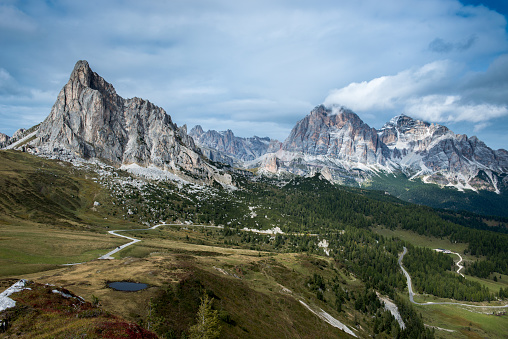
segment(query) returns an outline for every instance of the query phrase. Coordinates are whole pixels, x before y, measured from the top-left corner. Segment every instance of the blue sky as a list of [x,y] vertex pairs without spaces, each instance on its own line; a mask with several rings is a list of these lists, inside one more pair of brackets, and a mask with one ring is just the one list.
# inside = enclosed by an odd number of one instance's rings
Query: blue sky
[[353,110],[369,125],[378,129],[392,117],[402,113],[431,122],[447,125],[456,133],[476,135],[493,148],[508,148],[508,45],[506,1],[443,0],[275,1],[201,1],[187,0],[157,1],[82,1],[0,0],[0,132],[10,135],[19,128],[27,128],[41,121],[48,115],[60,89],[65,85],[76,61],[84,58],[95,71],[116,87],[117,93],[126,98],[142,97],[165,109],[177,125],[202,125],[204,129],[233,130],[239,136],[267,136],[283,140],[297,121],[303,118],[314,107],[322,103],[343,105]]

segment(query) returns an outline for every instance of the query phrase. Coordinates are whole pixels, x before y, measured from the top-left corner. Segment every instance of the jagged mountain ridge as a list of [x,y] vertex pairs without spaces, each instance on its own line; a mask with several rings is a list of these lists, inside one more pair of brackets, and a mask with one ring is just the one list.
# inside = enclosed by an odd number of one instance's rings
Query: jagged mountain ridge
[[41,124],[34,140],[29,143],[34,153],[51,154],[69,152],[82,158],[98,158],[119,166],[135,164],[145,167],[152,166],[180,174],[186,172],[205,180],[217,180],[229,184],[230,176],[220,174],[217,169],[210,165],[203,156],[191,137],[187,135],[186,126],[178,127],[164,110],[148,101],[140,98],[125,99],[119,96],[112,85],[90,69],[88,62],[82,60],[77,62],[68,82],[60,92],[50,114]]
[[282,150],[289,152],[306,154],[316,156],[324,156],[353,163],[378,164],[386,165],[386,160],[389,156],[389,152],[385,145],[380,142],[377,131],[366,124],[355,114],[351,111],[343,108],[335,108],[331,111],[322,106],[318,106],[308,115],[298,122],[282,145]]
[[16,130],[12,136],[13,137],[10,137],[4,133],[0,133],[0,148],[8,148],[8,146],[13,144],[19,141],[25,137],[32,131],[34,127],[30,128],[32,129],[27,130],[23,128]]
[[221,131],[209,130],[205,132],[200,125],[196,125],[189,133],[189,136],[193,137],[195,142],[201,147],[204,154],[214,161],[224,162],[230,165],[236,164],[238,161],[242,162],[251,161],[259,157],[268,152],[280,142],[273,140],[267,137],[260,137],[256,136],[248,138],[237,137],[231,130]]
[[2,148],[6,146],[10,139],[11,138],[7,135],[3,133],[0,133],[0,148]]
[[382,140],[392,152],[391,157],[408,176],[423,176],[427,181],[445,185],[456,185],[460,188],[486,189],[498,191],[500,187],[506,187],[506,182],[500,182],[501,176],[508,171],[508,153],[504,150],[493,150],[475,136],[469,138],[465,135],[454,133],[446,127],[438,124],[431,124],[403,115],[395,117],[379,130],[379,135]]
[[[396,116],[378,130],[372,128],[365,123],[353,112],[342,107],[327,107],[320,105],[315,108],[303,119],[297,122],[287,139],[282,144],[267,149],[266,153],[244,166],[260,166],[261,173],[278,173],[288,172],[299,175],[312,175],[319,171],[329,180],[345,184],[361,184],[370,180],[374,174],[380,171],[390,173],[400,171],[410,178],[420,178],[425,182],[464,189],[487,190],[498,192],[508,186],[508,152],[504,150],[492,150],[477,138],[454,133],[446,127],[438,124],[432,124],[402,115]],[[240,153],[246,152],[239,147],[227,155],[241,161]],[[214,150],[216,146],[210,142],[205,145]],[[208,134],[219,133],[210,130]]]

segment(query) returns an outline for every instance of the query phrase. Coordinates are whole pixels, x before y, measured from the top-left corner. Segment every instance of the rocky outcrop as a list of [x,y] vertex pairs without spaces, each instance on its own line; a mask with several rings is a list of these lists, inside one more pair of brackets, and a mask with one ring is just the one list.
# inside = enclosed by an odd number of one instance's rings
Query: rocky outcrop
[[11,138],[7,135],[2,133],[0,133],[0,148],[1,148],[5,147],[8,143],[10,139]]
[[264,158],[262,163],[260,167],[265,171],[274,174],[278,172],[280,164],[279,160],[275,154],[271,153],[272,154],[266,154],[268,155]]
[[119,96],[112,85],[90,69],[89,64],[85,61],[77,61],[68,82],[61,91],[49,115],[39,127],[36,139],[31,142],[31,146],[35,147],[35,152],[42,153],[70,152],[82,158],[99,158],[115,165],[137,164],[143,166],[154,165],[162,169],[178,173],[184,173],[207,180],[228,181],[204,160],[200,151],[186,132],[186,126],[179,128],[171,121],[171,117],[161,108],[144,99],[139,98],[125,99]]
[[22,128],[20,128],[14,133],[11,139],[13,139],[10,141],[15,141],[21,139],[25,136],[26,132],[26,129]]
[[269,153],[274,153],[282,149],[283,143],[277,140],[273,139],[271,139],[266,152]]

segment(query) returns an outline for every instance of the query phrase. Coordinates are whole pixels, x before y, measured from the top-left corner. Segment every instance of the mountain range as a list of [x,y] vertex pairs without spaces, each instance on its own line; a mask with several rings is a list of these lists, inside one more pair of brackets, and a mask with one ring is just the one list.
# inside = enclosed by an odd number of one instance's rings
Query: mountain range
[[[99,159],[117,167],[129,168],[136,167],[168,171],[186,180],[208,183],[218,182],[223,185],[234,185],[231,175],[217,163],[224,163],[236,168],[255,169],[258,174],[272,176],[308,176],[318,173],[333,183],[369,187],[379,178],[390,176],[403,180],[413,180],[474,192],[494,192],[500,194],[508,188],[508,152],[502,149],[494,151],[477,138],[454,133],[445,126],[425,122],[403,115],[396,116],[379,129],[372,128],[351,110],[339,106],[327,107],[319,105],[296,124],[284,142],[264,137],[239,138],[230,130],[219,132],[211,130],[205,132],[201,126],[195,126],[188,134],[186,125],[178,127],[163,109],[142,98],[124,99],[117,94],[113,86],[92,70],[87,61],[77,61],[68,82],[61,90],[49,115],[41,124],[26,131],[21,129],[11,138],[0,134],[1,145],[21,146],[35,154],[64,159],[69,158]],[[386,190],[393,185],[393,179],[390,184],[374,185],[378,189]]]
[[[251,146],[241,142],[248,139],[234,137],[230,131],[224,132],[209,131],[205,133],[191,133],[198,145],[224,153],[238,162],[242,160],[245,167],[259,167],[262,172],[280,174],[285,172],[300,175],[311,175],[318,172],[331,181],[343,184],[364,184],[380,173],[396,174],[400,173],[411,179],[420,178],[423,182],[454,187],[460,190],[486,190],[499,193],[508,186],[508,153],[505,149],[493,150],[477,138],[454,133],[446,127],[438,124],[432,124],[403,115],[399,115],[393,118],[378,130],[367,125],[354,112],[342,107],[327,107],[320,105],[315,108],[305,117],[296,123],[287,139],[282,143],[264,138],[264,148],[255,148],[259,157],[255,159],[245,159],[243,155],[248,152],[253,153]],[[222,147],[233,144],[237,147]],[[194,129],[203,130],[199,126]]]
[[256,136],[247,138],[236,137],[231,130],[220,132],[212,130],[204,132],[201,126],[197,125],[188,133],[200,146],[202,150],[210,160],[222,162],[231,165],[240,165],[244,162],[251,161],[269,152],[273,149],[273,144],[277,142],[267,137],[261,138]]

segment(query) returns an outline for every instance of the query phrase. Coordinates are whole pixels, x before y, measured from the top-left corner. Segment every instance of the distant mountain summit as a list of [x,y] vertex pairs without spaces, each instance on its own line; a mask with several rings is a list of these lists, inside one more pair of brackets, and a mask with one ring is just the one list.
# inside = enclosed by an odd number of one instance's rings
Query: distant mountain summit
[[3,133],[0,133],[0,148],[2,148],[7,145],[8,141],[9,143],[10,138],[9,136]]
[[493,150],[487,146],[475,136],[469,138],[465,135],[456,134],[444,126],[437,124],[431,124],[403,115],[394,118],[379,130],[379,136],[391,151],[391,158],[405,174],[411,177],[423,177],[425,181],[462,188],[492,190],[499,192],[500,188],[508,186],[505,177],[508,172],[508,153],[504,150]]
[[30,144],[36,153],[62,154],[69,153],[85,158],[98,158],[116,165],[127,165],[136,164],[144,167],[151,166],[176,173],[193,175],[205,180],[229,181],[227,177],[220,174],[202,155],[200,150],[194,143],[193,139],[187,135],[186,126],[179,128],[171,121],[171,117],[161,108],[146,100],[138,98],[124,99],[117,94],[113,86],[91,70],[87,61],[77,61],[68,82],[60,92],[50,114],[41,124],[34,139]]
[[238,137],[230,130],[223,131],[219,132],[214,130],[209,130],[205,132],[200,125],[197,125],[188,133],[202,149],[205,154],[213,161],[218,161],[227,163],[231,165],[236,164],[238,161],[243,162],[252,161],[266,153],[270,150],[270,147],[276,147],[278,141],[265,137],[260,137],[256,136],[247,138]]
[[326,108],[321,105],[312,110],[309,115],[296,123],[289,136],[282,145],[283,151],[321,157],[325,156],[331,159],[338,160],[349,163],[357,163],[373,165],[378,164],[385,165],[390,152],[380,140],[376,130],[368,126],[353,112],[342,107]]

